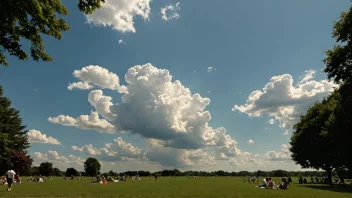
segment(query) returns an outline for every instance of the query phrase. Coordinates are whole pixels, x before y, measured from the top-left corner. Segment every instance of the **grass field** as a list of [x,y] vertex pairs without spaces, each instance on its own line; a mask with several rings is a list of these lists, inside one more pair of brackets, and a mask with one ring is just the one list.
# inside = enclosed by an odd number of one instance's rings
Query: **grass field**
[[[293,183],[288,190],[272,190],[255,188],[256,184],[244,183],[241,177],[224,178],[218,177],[201,177],[194,179],[189,179],[184,177],[178,178],[165,178],[161,177],[156,181],[152,178],[144,178],[140,181],[129,181],[125,183],[110,183],[106,185],[98,184],[91,184],[89,179],[85,177],[82,181],[76,180],[70,180],[64,181],[60,178],[53,178],[53,180],[42,183],[32,183],[26,182],[23,184],[14,184],[12,192],[6,192],[6,186],[0,186],[0,197],[96,197],[140,197],[146,198],[151,197],[155,198],[162,197],[208,197],[210,198],[219,197],[223,198],[228,197],[259,197],[263,198],[268,197],[302,197],[335,198],[352,197],[352,188],[344,188],[336,186],[330,187],[323,185],[314,184],[310,185],[300,185]],[[275,179],[276,183],[280,180]]]

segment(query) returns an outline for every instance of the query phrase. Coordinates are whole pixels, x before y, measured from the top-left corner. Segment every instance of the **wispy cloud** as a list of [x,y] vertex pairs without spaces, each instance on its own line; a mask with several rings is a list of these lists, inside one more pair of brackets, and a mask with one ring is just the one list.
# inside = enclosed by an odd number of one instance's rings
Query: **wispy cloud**
[[216,70],[216,68],[214,67],[210,67],[212,66],[208,67],[207,72],[217,71]]
[[168,21],[173,19],[177,19],[179,18],[179,14],[178,13],[180,10],[180,2],[178,2],[174,5],[171,4],[167,6],[161,8],[162,19],[165,21]]

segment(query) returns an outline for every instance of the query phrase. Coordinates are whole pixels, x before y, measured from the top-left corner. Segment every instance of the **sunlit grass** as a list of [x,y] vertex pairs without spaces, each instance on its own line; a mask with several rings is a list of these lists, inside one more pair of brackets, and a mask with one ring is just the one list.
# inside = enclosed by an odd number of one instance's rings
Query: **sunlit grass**
[[[324,185],[299,185],[294,183],[289,186],[289,190],[272,190],[255,188],[256,184],[244,183],[242,178],[238,177],[200,177],[195,179],[191,179],[183,177],[159,177],[157,181],[152,178],[144,178],[140,181],[133,181],[129,180],[125,183],[110,183],[106,185],[98,184],[91,184],[89,179],[85,177],[82,181],[76,180],[69,180],[65,181],[58,177],[44,183],[32,183],[26,182],[23,184],[15,184],[11,192],[6,192],[6,186],[1,186],[0,191],[0,197],[144,197],[151,197],[155,198],[160,197],[207,197],[211,198],[216,197],[293,197],[316,197],[320,198],[322,197],[333,198],[352,197],[352,188],[345,188],[335,187],[331,188]],[[274,181],[278,182],[279,178]]]

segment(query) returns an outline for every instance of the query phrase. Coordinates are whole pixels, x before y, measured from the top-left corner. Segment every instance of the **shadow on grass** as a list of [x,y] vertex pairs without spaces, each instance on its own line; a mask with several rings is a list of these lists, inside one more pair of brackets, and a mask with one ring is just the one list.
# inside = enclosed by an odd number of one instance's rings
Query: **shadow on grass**
[[307,188],[315,189],[319,190],[323,190],[336,192],[347,193],[352,193],[352,187],[351,185],[347,186],[346,184],[346,186],[342,185],[335,185],[331,186],[327,185],[318,185],[311,184],[307,185],[302,185],[302,187]]

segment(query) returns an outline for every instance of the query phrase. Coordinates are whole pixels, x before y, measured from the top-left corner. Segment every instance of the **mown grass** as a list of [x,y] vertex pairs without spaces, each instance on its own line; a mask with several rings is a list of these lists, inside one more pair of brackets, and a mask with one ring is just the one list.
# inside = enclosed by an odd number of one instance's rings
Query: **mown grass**
[[[60,178],[53,178],[53,180],[42,183],[32,183],[26,182],[23,184],[14,184],[12,192],[6,192],[6,186],[0,186],[0,197],[96,197],[140,197],[146,198],[151,197],[155,198],[162,197],[208,197],[210,198],[219,197],[223,198],[228,197],[260,197],[264,198],[269,197],[304,197],[335,198],[352,197],[352,188],[345,188],[336,186],[332,187],[324,185],[313,184],[309,185],[299,185],[294,183],[289,186],[289,190],[272,190],[255,188],[256,184],[244,183],[242,178],[238,177],[225,178],[223,177],[201,177],[194,179],[189,179],[184,177],[174,178],[167,177],[165,178],[161,177],[156,181],[152,178],[144,178],[140,181],[129,181],[125,183],[110,183],[106,185],[96,184],[91,184],[89,179],[85,177],[82,181],[76,180],[70,180],[64,181]],[[279,178],[274,181],[279,181]]]

